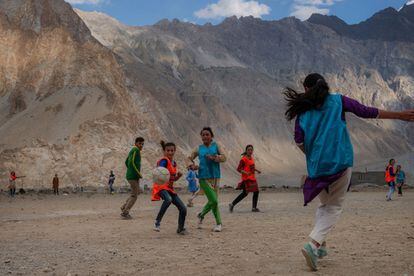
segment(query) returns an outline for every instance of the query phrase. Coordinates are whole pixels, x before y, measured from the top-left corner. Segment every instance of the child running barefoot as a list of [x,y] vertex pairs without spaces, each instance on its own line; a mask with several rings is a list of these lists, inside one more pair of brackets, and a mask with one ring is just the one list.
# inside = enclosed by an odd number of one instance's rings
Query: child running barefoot
[[303,84],[306,93],[299,93],[290,88],[286,89],[285,94],[288,108],[285,115],[288,120],[296,119],[295,130],[295,140],[300,149],[305,153],[306,157],[308,175],[303,188],[305,205],[318,195],[321,203],[317,210],[314,228],[310,234],[311,241],[305,245],[302,251],[308,265],[313,270],[317,270],[317,260],[327,255],[325,239],[328,233],[338,220],[342,211],[342,206],[350,181],[353,162],[353,150],[345,120],[345,112],[351,112],[362,118],[396,119],[414,122],[414,110],[399,112],[390,112],[367,107],[352,99],[342,95],[329,93],[329,86],[321,75],[314,73],[306,77]]
[[252,145],[247,145],[238,166],[237,171],[241,173],[242,181],[238,185],[237,189],[243,189],[242,193],[231,203],[229,204],[229,208],[230,212],[233,212],[234,206],[242,200],[247,196],[249,192],[253,192],[252,212],[261,212],[257,207],[258,200],[259,194],[259,190],[255,175],[255,172],[262,173],[255,168],[255,163],[252,155],[254,150]]
[[189,200],[188,201],[187,207],[193,207],[193,201],[197,196],[200,190],[197,184],[197,180],[198,176],[195,170],[194,170],[190,167],[192,166],[188,167],[188,172],[186,178],[186,179],[188,183],[188,191],[192,194]]
[[[198,214],[199,224],[199,229],[205,216],[208,212],[212,211],[216,221],[216,225],[213,230],[215,232],[221,232],[222,226],[217,194],[219,185],[219,181],[221,177],[220,164],[221,162],[225,162],[226,158],[220,145],[213,140],[214,136],[212,129],[209,127],[204,127],[200,133],[203,144],[194,149],[189,158],[190,165],[193,170],[198,170],[199,180],[200,186],[208,200],[202,211]],[[199,161],[199,166],[194,165],[194,160],[198,157]]]
[[389,190],[386,196],[386,200],[389,201],[393,200],[392,199],[392,196],[395,190],[395,180],[396,176],[394,168],[395,161],[394,159],[390,159],[389,163],[386,168],[385,173],[385,180],[389,187]]
[[173,183],[179,179],[183,174],[177,170],[177,165],[174,159],[174,157],[176,150],[176,145],[170,142],[168,143],[161,141],[161,145],[164,153],[164,157],[160,159],[157,163],[157,167],[163,167],[167,169],[170,174],[170,178],[168,182],[161,185],[153,183],[152,200],[155,201],[163,200],[161,207],[155,221],[154,230],[158,232],[160,231],[160,227],[161,221],[165,213],[171,204],[171,203],[175,205],[179,211],[178,226],[177,233],[183,235],[188,234],[184,226],[187,212],[186,208],[184,204],[174,190]]

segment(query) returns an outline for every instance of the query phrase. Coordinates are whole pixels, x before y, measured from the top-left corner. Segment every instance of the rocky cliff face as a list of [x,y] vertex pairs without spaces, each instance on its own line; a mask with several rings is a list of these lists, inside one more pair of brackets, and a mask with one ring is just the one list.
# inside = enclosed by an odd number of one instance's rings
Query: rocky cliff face
[[[175,141],[179,146],[179,163],[199,141],[199,129],[210,124],[216,132],[217,140],[223,143],[229,156],[229,162],[224,166],[225,176],[223,183],[231,186],[238,180],[234,171],[244,145],[255,144],[257,164],[264,170],[261,184],[283,184],[291,177],[295,179],[305,171],[303,157],[292,141],[292,125],[284,120],[284,105],[281,93],[283,87],[288,85],[300,88],[300,81],[307,73],[317,71],[327,76],[333,90],[354,97],[366,104],[387,108],[414,108],[414,44],[409,41],[388,41],[368,39],[357,39],[340,34],[323,24],[304,22],[291,18],[275,21],[264,21],[250,17],[230,18],[215,26],[209,24],[201,26],[181,22],[163,20],[153,26],[143,27],[126,26],[104,14],[75,11],[62,1],[32,0],[21,11],[16,6],[0,5],[0,54],[2,58],[0,62],[0,126],[1,174],[14,169],[30,176],[27,185],[37,186],[48,183],[50,177],[55,171],[62,172],[66,184],[103,185],[108,169],[114,169],[120,180],[124,173],[123,162],[134,136],[141,135],[148,139],[143,153],[146,176],[160,154],[157,143],[160,138]],[[403,123],[360,120],[349,114],[348,119],[355,147],[357,165],[371,164],[377,160],[413,151],[414,131]]]
[[88,28],[70,6],[63,1],[35,0],[31,1],[0,1],[0,20],[0,130],[0,171],[3,181],[7,181],[7,172],[12,169],[27,176],[24,180],[26,186],[37,187],[50,184],[50,176],[57,172],[61,177],[64,185],[91,183],[92,186],[102,182],[102,174],[112,168],[121,170],[125,151],[138,130],[143,131],[145,125],[150,124],[143,106],[134,104],[134,97],[127,88],[127,81],[123,71],[114,54],[92,37]]

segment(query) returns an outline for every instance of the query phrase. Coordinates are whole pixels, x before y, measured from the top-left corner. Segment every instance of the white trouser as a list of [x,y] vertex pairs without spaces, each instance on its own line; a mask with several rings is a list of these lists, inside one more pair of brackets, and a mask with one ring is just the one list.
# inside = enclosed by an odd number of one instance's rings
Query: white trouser
[[350,182],[352,170],[351,168],[348,168],[339,179],[338,179],[329,186],[329,193],[324,190],[319,194],[319,198],[321,203],[317,209],[316,214],[315,225],[309,237],[320,244],[324,242],[328,233],[338,220],[342,212],[342,205]]

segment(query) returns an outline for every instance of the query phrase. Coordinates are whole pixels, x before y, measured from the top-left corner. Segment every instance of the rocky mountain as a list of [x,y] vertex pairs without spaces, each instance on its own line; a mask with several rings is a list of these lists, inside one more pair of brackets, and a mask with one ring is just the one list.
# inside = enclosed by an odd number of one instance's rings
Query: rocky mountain
[[[89,29],[74,11],[71,6],[63,1],[41,0],[23,1],[0,1],[0,168],[2,179],[6,183],[8,170],[15,170],[19,175],[26,175],[24,186],[31,187],[49,186],[50,176],[56,172],[61,176],[64,185],[70,185],[101,182],[99,175],[111,168],[124,168],[118,161],[124,158],[125,151],[138,130],[144,131],[141,125],[150,123],[143,106],[134,104],[134,97],[127,88],[126,77],[114,54],[95,39],[91,34]],[[141,116],[136,116],[137,111]]]
[[[353,97],[367,104],[387,108],[414,108],[414,44],[409,40],[360,39],[342,34],[325,24],[287,18],[277,21],[265,21],[252,17],[228,18],[218,25],[207,24],[202,26],[178,21],[163,20],[152,26],[138,27],[126,26],[105,14],[75,10],[61,0],[31,0],[27,1],[0,1],[0,132],[0,174],[6,175],[11,168],[27,175],[26,186],[38,187],[49,184],[50,178],[56,171],[61,174],[65,185],[104,185],[108,170],[113,169],[121,180],[125,171],[123,162],[134,136],[142,134],[147,140],[143,154],[146,179],[160,154],[158,143],[161,138],[174,141],[179,145],[178,159],[182,171],[184,156],[200,142],[199,131],[203,126],[210,125],[215,129],[217,140],[224,144],[229,160],[225,166],[223,184],[234,185],[238,179],[234,169],[245,144],[255,144],[257,164],[264,170],[260,183],[281,185],[295,182],[304,171],[304,158],[292,141],[292,124],[285,121],[282,91],[286,84],[300,89],[300,82],[307,73],[317,71],[327,76],[333,90]],[[357,166],[371,164],[389,157],[413,152],[414,132],[407,124],[387,121],[363,121],[349,114],[348,119],[355,148]],[[405,9],[404,14],[412,14]]]
[[388,8],[377,13],[367,20],[357,24],[349,25],[337,17],[318,14],[313,14],[308,20],[308,22],[326,26],[338,33],[338,34],[356,39],[363,40],[371,39],[389,41],[401,41],[414,42],[414,37],[411,32],[414,28],[414,4],[409,5],[405,5],[398,11],[393,8]]

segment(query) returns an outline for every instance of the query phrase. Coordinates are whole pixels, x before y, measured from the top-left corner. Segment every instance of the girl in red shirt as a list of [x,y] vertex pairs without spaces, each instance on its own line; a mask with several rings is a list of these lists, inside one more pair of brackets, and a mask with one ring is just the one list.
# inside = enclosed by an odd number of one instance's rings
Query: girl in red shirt
[[238,184],[237,189],[243,189],[242,193],[231,203],[229,204],[229,208],[230,212],[233,212],[234,206],[242,200],[247,196],[249,192],[253,192],[253,201],[252,212],[261,212],[257,207],[259,192],[258,184],[255,176],[255,172],[262,173],[255,168],[255,163],[252,155],[254,150],[252,145],[247,145],[238,166],[237,171],[242,175],[242,181]]

